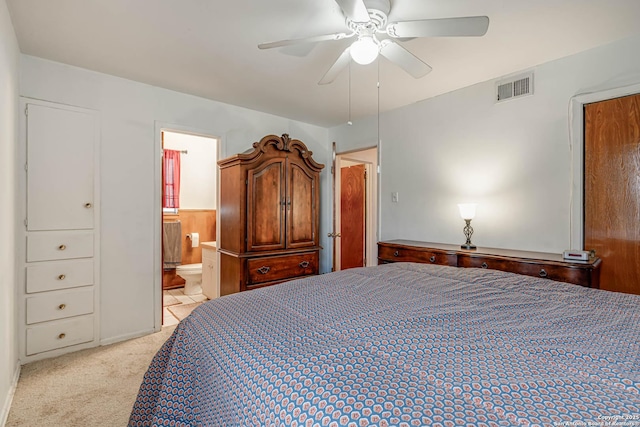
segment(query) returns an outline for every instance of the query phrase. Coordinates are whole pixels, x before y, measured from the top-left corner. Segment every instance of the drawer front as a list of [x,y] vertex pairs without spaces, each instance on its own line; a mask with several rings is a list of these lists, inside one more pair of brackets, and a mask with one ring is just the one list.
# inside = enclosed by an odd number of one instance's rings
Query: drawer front
[[254,284],[297,277],[318,274],[318,251],[309,253],[251,259],[247,261],[249,272],[249,284]]
[[34,295],[26,298],[26,306],[27,324],[31,324],[93,313],[94,309],[94,291],[92,287],[91,288]]
[[47,351],[79,344],[92,341],[94,338],[94,317],[91,315],[65,320],[46,323],[29,327],[26,330],[26,352],[28,356]]
[[83,260],[64,261],[60,261],[48,263],[40,263],[27,265],[26,270],[26,292],[30,293],[64,289],[90,285],[94,284],[94,263],[93,259],[81,259]]
[[81,232],[40,232],[30,233],[27,237],[27,262],[54,260],[93,257],[94,235],[93,231],[83,231]]
[[461,267],[467,267],[486,268],[515,273],[529,276],[536,277],[586,286],[591,286],[591,274],[589,269],[543,263],[536,263],[513,260],[496,259],[479,257],[472,257],[460,256],[459,261]]
[[378,256],[382,261],[391,262],[407,262],[428,263],[442,265],[455,265],[455,254],[448,254],[447,252],[430,249],[420,250],[415,250],[403,248],[399,248],[384,246],[379,246],[378,252]]

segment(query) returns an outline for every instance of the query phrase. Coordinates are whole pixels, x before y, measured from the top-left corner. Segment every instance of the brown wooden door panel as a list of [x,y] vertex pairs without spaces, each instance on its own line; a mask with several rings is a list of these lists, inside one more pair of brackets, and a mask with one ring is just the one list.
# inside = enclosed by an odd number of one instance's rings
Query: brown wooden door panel
[[285,248],[284,212],[284,188],[285,159],[277,158],[266,162],[259,167],[248,172],[248,193],[249,197],[247,201],[247,251],[259,251],[279,249]]
[[365,224],[365,164],[341,168],[341,245],[341,261],[340,266],[341,270],[351,268],[364,266]]
[[290,160],[287,173],[288,187],[287,194],[287,248],[296,248],[316,245],[317,207],[317,195],[314,176],[307,171],[303,166]]
[[586,105],[584,109],[585,124],[584,207],[584,223],[585,249],[595,249],[597,256],[602,259],[600,282],[600,288],[615,291],[640,294],[640,95],[634,95]]

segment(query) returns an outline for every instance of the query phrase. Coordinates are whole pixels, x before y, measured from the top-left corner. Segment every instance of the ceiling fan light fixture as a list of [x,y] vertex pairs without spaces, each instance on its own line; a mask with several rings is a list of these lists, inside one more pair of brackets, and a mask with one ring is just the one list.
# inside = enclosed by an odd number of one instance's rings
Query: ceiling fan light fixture
[[353,60],[360,65],[366,65],[372,63],[377,57],[379,53],[379,46],[372,36],[361,36],[350,46],[350,53]]

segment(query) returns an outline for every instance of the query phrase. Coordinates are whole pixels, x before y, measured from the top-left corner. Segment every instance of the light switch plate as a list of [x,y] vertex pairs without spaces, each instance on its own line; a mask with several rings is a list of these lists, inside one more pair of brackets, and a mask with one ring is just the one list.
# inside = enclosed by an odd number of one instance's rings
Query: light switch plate
[[398,201],[399,193],[397,192],[392,192],[391,198],[393,203],[397,203]]

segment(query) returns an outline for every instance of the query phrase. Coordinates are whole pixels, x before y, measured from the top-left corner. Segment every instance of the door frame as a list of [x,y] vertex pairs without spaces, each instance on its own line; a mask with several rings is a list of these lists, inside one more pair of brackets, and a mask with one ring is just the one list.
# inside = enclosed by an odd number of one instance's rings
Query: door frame
[[[216,155],[216,162],[220,159],[223,140],[221,136],[213,135],[211,131],[172,123],[155,121],[154,126],[154,195],[153,218],[154,237],[153,242],[153,295],[154,317],[154,331],[158,332],[162,329],[163,317],[163,273],[162,250],[162,222],[163,218],[162,203],[162,165],[163,147],[162,132],[168,132],[181,133],[210,138],[217,140]],[[219,217],[220,171],[216,166],[216,237],[219,233]],[[216,251],[217,271],[219,271],[219,256]],[[216,281],[220,280],[217,274]]]
[[[342,161],[354,162],[360,164],[365,164],[365,169],[367,173],[367,180],[365,190],[366,205],[365,208],[366,213],[365,220],[365,248],[366,266],[372,266],[377,265],[378,218],[378,174],[379,150],[377,146],[373,146],[336,153],[334,161],[334,193],[332,198],[334,213],[333,229],[335,233],[339,233],[341,224],[340,219],[340,170]],[[338,238],[333,238],[334,258],[332,266],[332,271],[340,271],[340,247]],[[370,155],[375,161],[362,155],[369,151],[375,151],[375,154]]]
[[570,100],[569,111],[569,145],[571,160],[571,177],[572,181],[570,199],[570,224],[569,237],[571,249],[584,249],[584,131],[584,105],[640,93],[640,83],[610,88],[604,88],[573,96]]

